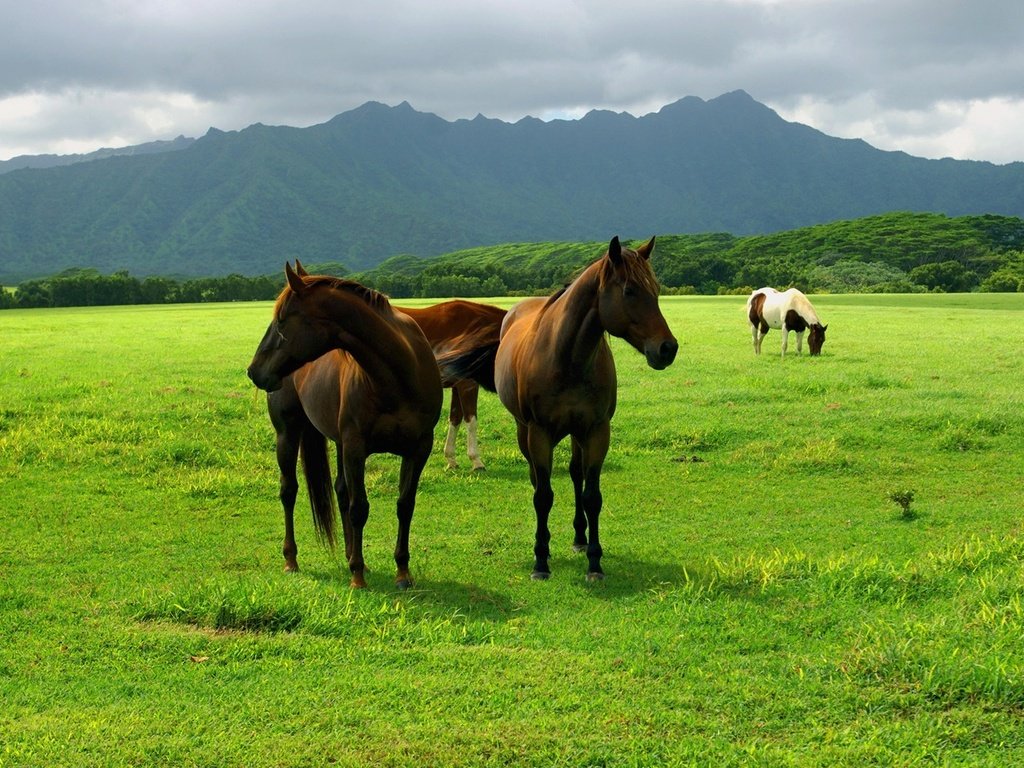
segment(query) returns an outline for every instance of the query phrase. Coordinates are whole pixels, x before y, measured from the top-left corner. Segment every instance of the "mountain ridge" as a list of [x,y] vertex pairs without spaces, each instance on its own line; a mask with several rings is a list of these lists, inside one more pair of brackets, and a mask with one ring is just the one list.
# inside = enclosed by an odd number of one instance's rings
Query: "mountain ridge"
[[522,241],[555,240],[572,241],[702,232],[765,233],[896,210],[930,211],[952,216],[987,213],[1024,216],[1024,162],[1000,166],[982,161],[930,160],[874,148],[862,140],[833,138],[809,126],[789,122],[742,90],[707,100],[687,96],[641,117],[596,109],[578,119],[545,121],[524,117],[513,124],[481,116],[453,121],[415,110],[407,101],[392,107],[373,101],[308,128],[254,124],[234,132],[213,128],[178,151],[123,155],[42,170],[19,170],[0,175],[0,279],[14,281],[77,266],[142,274],[263,274],[296,257],[310,262],[340,261],[355,269],[367,269],[396,254],[430,256],[472,246]]

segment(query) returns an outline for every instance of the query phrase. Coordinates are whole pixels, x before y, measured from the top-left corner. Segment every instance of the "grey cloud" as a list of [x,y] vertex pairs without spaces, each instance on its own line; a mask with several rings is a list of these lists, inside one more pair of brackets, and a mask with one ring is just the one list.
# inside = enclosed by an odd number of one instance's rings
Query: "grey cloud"
[[[0,32],[0,99],[30,93],[75,100],[66,107],[87,123],[109,119],[127,136],[141,123],[129,113],[86,117],[90,94],[188,94],[205,105],[210,125],[227,118],[244,122],[217,126],[231,130],[252,122],[307,125],[372,99],[392,104],[404,100],[450,119],[482,114],[507,120],[591,108],[640,111],[692,94],[708,99],[739,87],[781,110],[812,101],[843,114],[843,108],[869,103],[877,109],[897,113],[927,111],[940,102],[1001,97],[1024,101],[1024,4],[1014,0],[969,4],[947,0],[704,0],[700,2],[545,0],[518,2],[380,0],[372,4],[303,0],[289,4],[260,0],[242,4],[215,0],[150,3],[113,0],[103,4],[68,2],[22,3],[11,9]],[[20,127],[5,118],[0,100],[0,154]],[[39,143],[61,124],[43,115],[38,123]]]

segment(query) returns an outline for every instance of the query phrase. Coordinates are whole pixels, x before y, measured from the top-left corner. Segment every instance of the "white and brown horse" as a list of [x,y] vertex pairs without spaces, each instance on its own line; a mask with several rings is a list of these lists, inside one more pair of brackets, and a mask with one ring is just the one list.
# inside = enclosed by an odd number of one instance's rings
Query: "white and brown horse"
[[794,288],[781,292],[766,286],[753,292],[747,302],[747,316],[750,324],[755,354],[760,354],[763,339],[770,329],[780,329],[782,334],[781,355],[785,356],[788,346],[789,331],[795,331],[797,338],[797,353],[802,354],[803,333],[809,329],[808,346],[812,356],[819,355],[824,342],[827,326],[821,323],[813,306],[803,293]]

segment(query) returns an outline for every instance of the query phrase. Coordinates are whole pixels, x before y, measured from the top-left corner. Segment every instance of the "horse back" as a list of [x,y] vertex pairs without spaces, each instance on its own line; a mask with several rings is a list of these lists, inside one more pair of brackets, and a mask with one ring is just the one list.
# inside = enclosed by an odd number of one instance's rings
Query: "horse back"
[[509,329],[515,324],[528,321],[533,322],[538,312],[544,307],[548,300],[546,297],[531,297],[518,302],[509,309],[502,320],[500,328],[500,338],[504,338]]
[[492,305],[483,304],[460,299],[455,299],[424,308],[416,308],[394,307],[397,311],[411,318],[416,322],[435,351],[452,340],[470,334],[478,334],[493,330],[496,339],[501,324],[506,314],[506,310]]

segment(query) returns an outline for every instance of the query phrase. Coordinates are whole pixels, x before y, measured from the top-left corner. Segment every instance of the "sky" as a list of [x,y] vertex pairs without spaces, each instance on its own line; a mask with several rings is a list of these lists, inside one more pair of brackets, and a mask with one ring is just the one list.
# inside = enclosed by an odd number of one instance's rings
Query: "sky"
[[547,120],[577,118],[596,108],[642,116],[689,95],[708,100],[740,88],[790,121],[807,124],[831,136],[863,139],[876,147],[924,157],[982,160],[1000,164],[1024,160],[1024,2],[1020,0],[517,0],[245,0],[0,0],[0,160],[23,154],[67,154],[203,134],[210,128],[239,131],[252,123],[308,127],[373,100],[393,106],[407,100],[415,109],[451,120],[482,115],[513,122],[527,115]]

